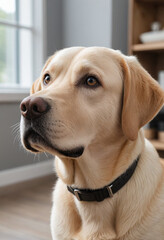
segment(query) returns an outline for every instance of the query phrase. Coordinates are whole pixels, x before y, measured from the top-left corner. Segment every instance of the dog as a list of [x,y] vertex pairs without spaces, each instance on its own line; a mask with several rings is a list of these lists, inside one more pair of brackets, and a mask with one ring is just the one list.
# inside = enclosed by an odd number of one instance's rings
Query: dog
[[48,59],[39,77],[34,83],[31,89],[31,95],[23,100],[21,104],[21,139],[25,148],[33,153],[48,152],[56,156],[55,161],[56,171],[59,178],[55,186],[53,194],[53,204],[51,216],[51,230],[53,240],[164,240],[164,166],[152,144],[144,136],[142,127],[154,118],[164,104],[164,93],[158,84],[140,64],[135,56],[125,56],[119,51],[101,47],[73,47],[58,51]]

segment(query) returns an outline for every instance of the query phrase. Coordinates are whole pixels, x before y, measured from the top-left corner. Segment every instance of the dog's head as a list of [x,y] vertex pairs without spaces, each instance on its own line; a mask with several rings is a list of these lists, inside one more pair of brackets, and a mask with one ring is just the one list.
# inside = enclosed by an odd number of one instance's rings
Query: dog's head
[[30,96],[22,101],[21,106],[21,111],[22,115],[21,122],[21,138],[24,145],[27,149],[33,152],[38,152],[47,151],[55,155],[64,156],[74,158],[81,156],[87,147],[101,143],[106,143],[114,142],[123,137],[133,141],[137,139],[139,129],[153,118],[161,108],[164,102],[164,94],[157,83],[141,66],[138,62],[135,57],[126,57],[118,51],[111,50],[106,48],[93,47],[89,48],[76,47],[62,50],[50,57],[42,70],[40,78],[36,80],[32,87]]

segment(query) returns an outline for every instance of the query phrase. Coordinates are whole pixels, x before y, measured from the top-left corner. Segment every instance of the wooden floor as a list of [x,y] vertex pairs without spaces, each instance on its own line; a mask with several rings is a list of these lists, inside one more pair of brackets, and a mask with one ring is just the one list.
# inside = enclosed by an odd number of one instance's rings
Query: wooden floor
[[54,176],[50,176],[38,181],[34,182],[30,185],[25,186],[26,190],[19,186],[19,190],[13,191],[12,192],[8,191],[8,194],[4,195],[4,194],[0,196],[0,240],[51,240],[50,227],[50,213],[52,204],[51,199],[52,191],[55,180]]

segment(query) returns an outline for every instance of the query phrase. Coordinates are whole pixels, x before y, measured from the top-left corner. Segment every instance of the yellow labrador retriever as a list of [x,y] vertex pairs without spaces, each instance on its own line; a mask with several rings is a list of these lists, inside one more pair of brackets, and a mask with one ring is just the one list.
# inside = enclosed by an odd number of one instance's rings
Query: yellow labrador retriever
[[33,84],[30,96],[22,101],[21,106],[22,117],[21,122],[21,138],[25,148],[35,153],[46,151],[56,156],[56,171],[59,177],[54,190],[51,220],[51,228],[53,240],[163,240],[164,236],[164,167],[156,151],[150,142],[145,139],[141,128],[153,118],[164,104],[164,93],[157,83],[141,66],[135,57],[128,57],[117,51],[99,47],[84,48],[79,46],[62,50],[49,58],[42,71],[40,78]]

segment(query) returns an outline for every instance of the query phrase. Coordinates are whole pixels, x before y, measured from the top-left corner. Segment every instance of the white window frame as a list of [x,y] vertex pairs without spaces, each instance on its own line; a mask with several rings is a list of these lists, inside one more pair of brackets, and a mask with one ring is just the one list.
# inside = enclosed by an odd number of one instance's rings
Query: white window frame
[[[11,23],[6,21],[0,20],[0,24],[2,24],[8,26],[14,26],[18,28],[30,29],[31,30],[32,28],[33,34],[33,79],[31,79],[31,82],[38,77],[43,66],[44,62],[46,58],[47,49],[46,48],[47,44],[46,43],[46,1],[44,0],[34,0],[33,3],[33,26],[31,27],[21,26],[23,25],[15,23],[13,24]],[[29,95],[30,89],[26,88],[21,88],[16,87],[18,88],[0,88],[0,103],[3,102],[19,102],[25,97]]]

